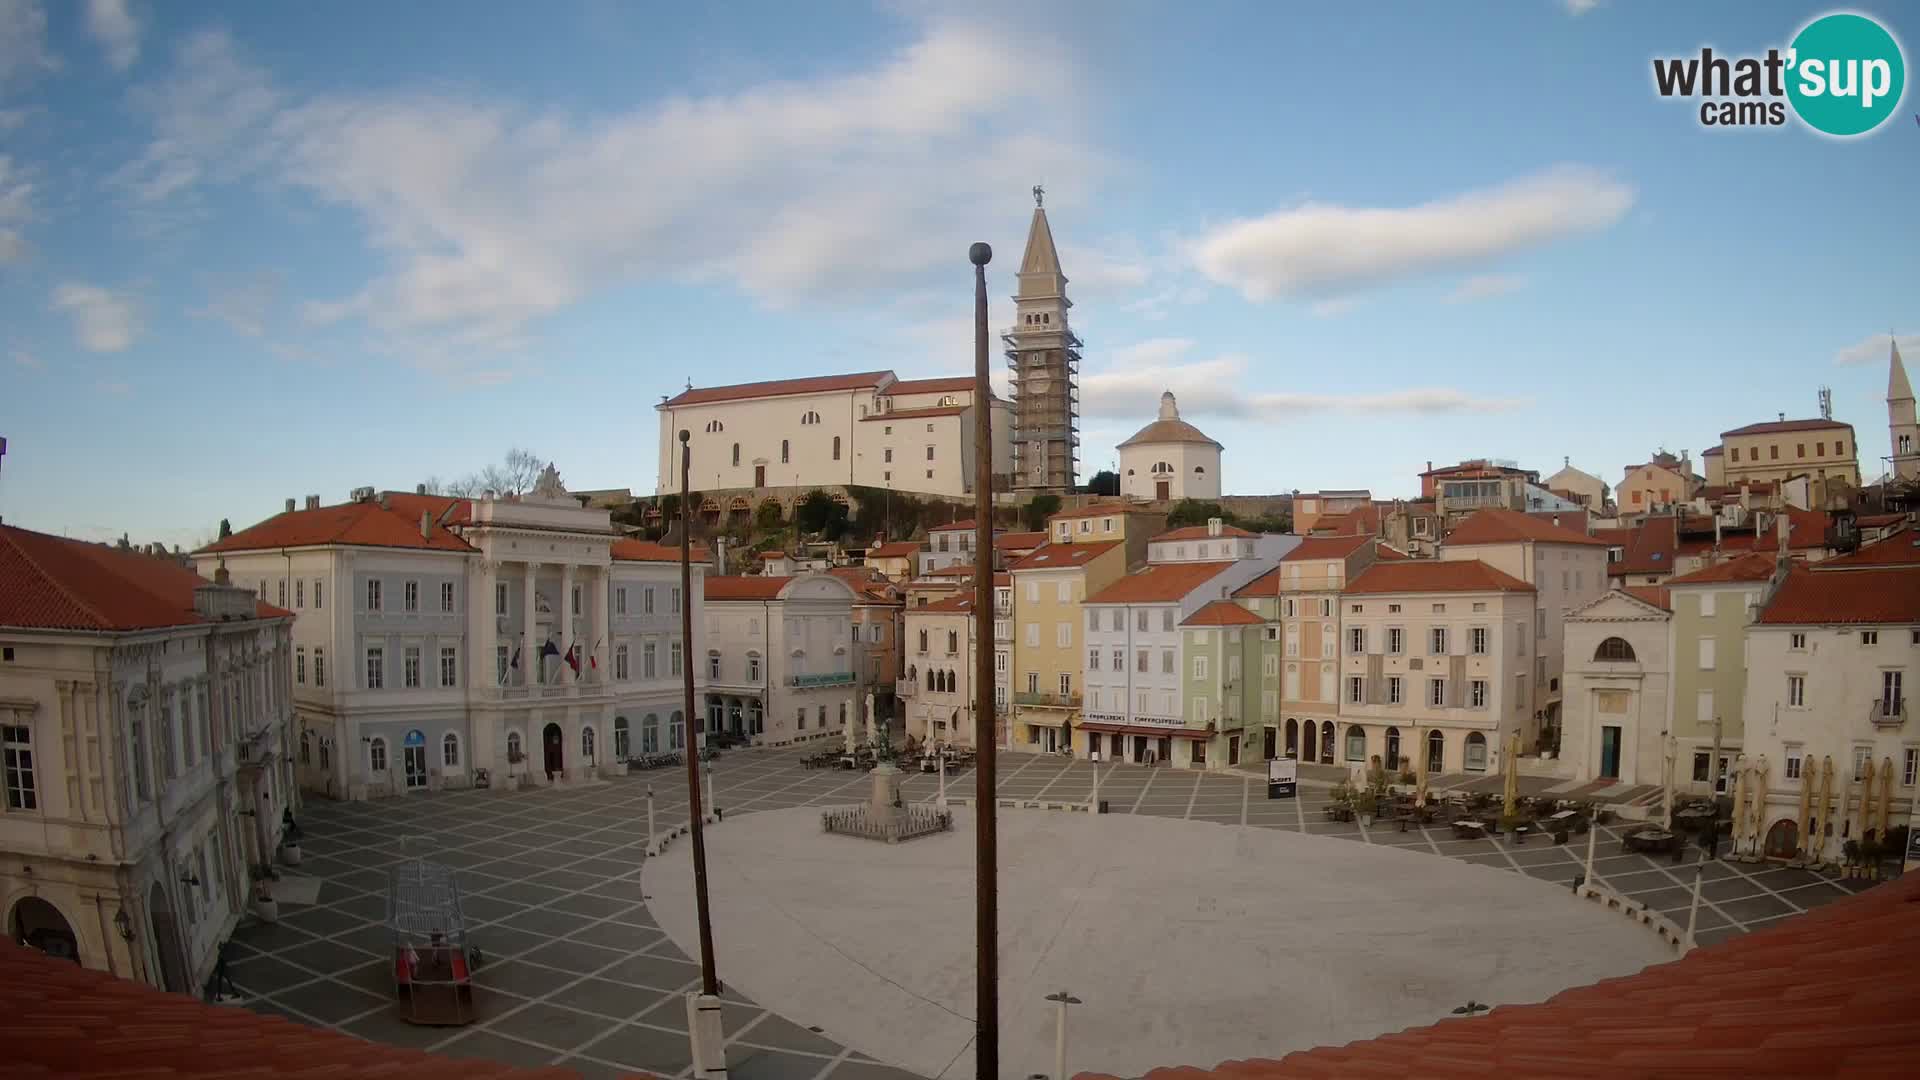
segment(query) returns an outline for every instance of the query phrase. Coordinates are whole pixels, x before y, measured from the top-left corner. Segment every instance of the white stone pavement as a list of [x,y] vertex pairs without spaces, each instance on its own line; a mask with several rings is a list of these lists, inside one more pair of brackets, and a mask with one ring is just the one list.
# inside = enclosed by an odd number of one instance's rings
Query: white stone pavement
[[[1001,811],[1002,1074],[1052,1072],[1054,1012],[1043,996],[1064,988],[1086,1001],[1071,1015],[1069,1068],[1138,1076],[1154,1066],[1260,1056],[1366,1038],[1439,1019],[1470,999],[1493,1004],[1524,1002],[1669,959],[1672,953],[1646,930],[1576,899],[1565,886],[1405,848],[1351,843],[1284,830],[1228,827],[1167,818]],[[893,847],[822,833],[816,807],[760,812],[707,833],[721,981],[784,1015],[883,1061],[935,1078],[971,1076],[973,980],[972,812],[959,810],[954,832]],[[643,870],[652,914],[680,948],[696,953],[689,844],[680,843]]]

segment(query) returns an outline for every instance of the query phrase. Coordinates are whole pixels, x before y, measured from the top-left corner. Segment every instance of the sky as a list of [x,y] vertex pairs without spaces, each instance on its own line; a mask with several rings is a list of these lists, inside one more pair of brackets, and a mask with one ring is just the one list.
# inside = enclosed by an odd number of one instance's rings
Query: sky
[[[519,445],[554,461],[571,488],[653,488],[657,401],[685,386],[889,368],[904,377],[971,373],[971,241],[991,242],[992,324],[1004,327],[1035,185],[1042,183],[1084,348],[1082,476],[1105,466],[1171,388],[1189,419],[1222,443],[1229,493],[1369,487],[1380,497],[1413,494],[1425,463],[1508,457],[1549,475],[1566,459],[1611,483],[1658,448],[1700,454],[1725,429],[1784,414],[1814,416],[1819,386],[1857,431],[1865,474],[1883,472],[1888,334],[1920,363],[1920,133],[1911,89],[1890,123],[1862,139],[1832,140],[1803,127],[1707,130],[1692,104],[1655,95],[1651,58],[1783,47],[1820,5],[1527,0],[1495,5],[1292,3],[631,3],[163,4],[143,0],[0,0],[0,437],[0,518],[67,535],[195,545],[278,512],[284,499],[468,474]],[[1920,62],[1920,19],[1910,7],[1856,6],[1882,21]]]

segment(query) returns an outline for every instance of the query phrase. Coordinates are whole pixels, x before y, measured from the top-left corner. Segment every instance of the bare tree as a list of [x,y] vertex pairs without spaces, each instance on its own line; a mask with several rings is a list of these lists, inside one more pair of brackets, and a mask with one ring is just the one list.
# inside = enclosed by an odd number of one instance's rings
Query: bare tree
[[475,498],[490,489],[500,496],[520,495],[531,491],[545,467],[545,463],[538,455],[524,448],[516,447],[509,450],[501,463],[487,465],[480,471],[455,479],[446,479],[436,476],[427,478],[424,482],[428,493],[461,498]]

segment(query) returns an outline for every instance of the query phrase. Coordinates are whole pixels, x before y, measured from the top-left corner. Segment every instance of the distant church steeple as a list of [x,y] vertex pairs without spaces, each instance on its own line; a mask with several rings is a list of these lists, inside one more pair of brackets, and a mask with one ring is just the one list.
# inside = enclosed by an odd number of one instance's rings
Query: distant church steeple
[[1897,480],[1913,480],[1920,477],[1920,424],[1916,424],[1916,402],[1896,341],[1890,338],[1890,364],[1887,400],[1892,454],[1890,472]]
[[1036,202],[1017,279],[1014,325],[1003,335],[1010,372],[1013,398],[1014,487],[1017,491],[1070,493],[1077,482],[1078,410],[1077,377],[1081,343],[1070,328],[1069,315],[1072,303],[1065,293],[1067,283],[1044,206],[1044,188],[1036,185],[1032,191]]

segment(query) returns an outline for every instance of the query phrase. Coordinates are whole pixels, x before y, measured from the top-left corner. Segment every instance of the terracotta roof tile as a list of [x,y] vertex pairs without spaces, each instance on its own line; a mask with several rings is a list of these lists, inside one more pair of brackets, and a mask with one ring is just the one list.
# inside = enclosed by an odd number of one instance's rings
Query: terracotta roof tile
[[969,592],[961,592],[918,608],[910,609],[909,614],[924,612],[939,613],[966,613],[972,610],[974,595]]
[[1722,448],[1716,445],[1703,450],[1701,455],[1703,458],[1707,456],[1721,456],[1724,452]]
[[1397,562],[1376,563],[1348,582],[1343,592],[1349,594],[1521,591],[1532,592],[1534,587],[1479,560],[1408,560]]
[[[329,545],[399,548],[472,553],[473,548],[438,520],[453,501],[430,496],[399,496],[388,494],[388,508],[375,501],[363,501],[281,513],[198,550],[197,554]],[[432,516],[426,537],[421,534],[420,517],[423,512]]]
[[662,403],[656,408],[667,408],[760,398],[879,388],[894,377],[892,371],[873,371],[840,375],[764,381],[706,388],[689,389]]
[[1056,569],[1083,566],[1092,560],[1119,546],[1124,542],[1118,540],[1092,543],[1046,544],[1009,566],[1009,571]]
[[773,600],[794,578],[790,576],[717,576],[706,576],[704,583],[704,598],[708,601]]
[[1678,529],[1676,519],[1670,515],[1646,518],[1629,536],[1622,560],[1608,564],[1607,571],[1610,576],[1623,576],[1629,574],[1657,574],[1673,572],[1678,548]]
[[1363,535],[1345,535],[1341,536],[1311,536],[1303,538],[1301,543],[1285,554],[1280,561],[1285,562],[1326,559],[1344,559],[1370,542],[1371,538]]
[[1183,621],[1180,625],[1190,627],[1227,626],[1264,624],[1265,620],[1260,616],[1229,600],[1214,600],[1204,605]]
[[1920,568],[1903,566],[1856,569],[1843,572],[1820,573],[1796,564],[1769,600],[1758,621],[1764,624],[1822,625],[1851,624],[1920,624]]
[[1668,611],[1672,610],[1668,588],[1661,586],[1624,586],[1622,591],[1635,598],[1644,602]]
[[931,578],[971,578],[974,573],[974,564],[966,564],[952,564],[929,571],[923,576]]
[[1742,582],[1761,582],[1770,579],[1777,569],[1776,555],[1749,552],[1671,579],[1667,583],[1668,587],[1682,587],[1696,584]]
[[[176,562],[101,545],[0,525],[0,626],[42,629],[115,631],[196,625],[209,622],[194,609],[194,589],[211,583]],[[267,618],[291,615],[256,598],[256,617]]]
[[909,557],[923,550],[923,545],[917,541],[897,541],[884,544],[868,550],[866,554],[867,559],[884,558],[896,558]]
[[[1920,965],[1920,874],[1908,876],[1631,975],[1565,991],[1541,1003],[1500,1007],[1479,1017],[1453,1018],[1364,1041],[1291,1053],[1281,1059],[1226,1062],[1213,1069],[1175,1068],[1150,1070],[1144,1080],[1294,1080],[1300,1078],[1404,1077],[1482,1079],[1489,1076],[1618,1077],[1909,1076],[1920,1053],[1920,1025],[1911,1021],[1920,996],[1908,977],[1864,978],[1860,972],[1910,972]],[[1094,1074],[1081,1074],[1075,1080],[1107,1080]]]
[[1721,437],[1790,432],[1808,430],[1843,429],[1852,431],[1852,425],[1841,422],[1817,418],[1757,423],[1722,432]]
[[1821,562],[1817,566],[1821,571],[1851,569],[1860,567],[1920,565],[1920,532],[1906,527],[1891,534],[1850,554]]
[[1141,445],[1168,444],[1194,444],[1209,445],[1219,449],[1223,447],[1218,442],[1207,436],[1196,427],[1183,419],[1174,418],[1154,420],[1118,445],[1123,448]]
[[1123,576],[1083,602],[1091,604],[1128,603],[1171,603],[1184,597],[1233,565],[1231,561],[1219,562],[1182,562],[1150,564],[1137,572]]
[[970,518],[949,523],[929,526],[928,533],[940,532],[971,531],[977,530],[977,519]]
[[1445,538],[1444,543],[1453,546],[1531,541],[1535,542],[1605,546],[1607,541],[1512,510],[1493,508],[1478,511],[1470,515]]
[[[1199,525],[1179,528],[1151,537],[1153,542],[1213,539],[1215,534],[1211,533],[1207,525]],[[1254,538],[1257,534],[1235,526],[1223,523],[1220,531],[1217,535],[1224,538]]]
[[1237,599],[1272,597],[1278,596],[1280,589],[1280,569],[1275,567],[1235,590],[1231,595]]
[[1376,549],[1376,559],[1383,562],[1404,561],[1414,557],[1409,554],[1381,542]]

